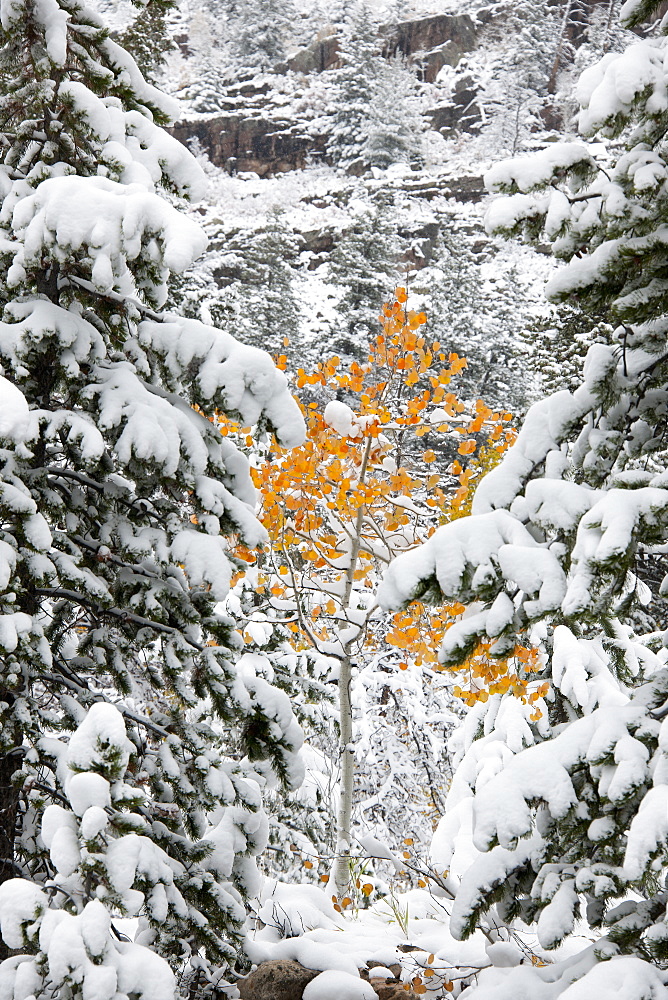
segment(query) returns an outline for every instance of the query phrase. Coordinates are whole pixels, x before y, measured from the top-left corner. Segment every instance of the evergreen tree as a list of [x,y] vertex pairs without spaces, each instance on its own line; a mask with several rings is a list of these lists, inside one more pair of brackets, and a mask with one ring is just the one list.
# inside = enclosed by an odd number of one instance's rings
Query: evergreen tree
[[[243,342],[253,344],[276,355],[284,354],[286,337],[290,340],[294,354],[299,354],[300,340],[301,314],[294,287],[294,262],[299,254],[294,234],[277,215],[269,219],[267,225],[240,238],[228,248],[238,263],[235,282],[228,289],[224,301],[212,306],[212,314],[217,322],[225,323]],[[226,255],[222,260],[223,265],[230,259]]]
[[229,64],[224,64],[218,59],[209,54],[204,56],[200,55],[197,61],[196,71],[192,76],[190,81],[177,92],[178,99],[186,104],[189,110],[198,113],[212,113],[229,108],[229,99],[226,93],[226,89],[229,82]]
[[371,334],[378,328],[378,318],[388,286],[396,282],[400,269],[401,243],[393,217],[392,206],[384,200],[377,204],[371,203],[367,211],[360,214],[338,243],[330,257],[330,279],[340,293],[332,348],[344,357],[354,358],[362,355]]
[[481,82],[478,101],[482,114],[481,134],[487,154],[491,153],[495,156],[514,156],[530,147],[533,134],[557,125],[558,113],[555,103],[554,94],[559,73],[570,64],[574,50],[567,31],[570,1],[566,5],[553,4],[546,0],[521,0],[506,7],[503,17],[495,18],[486,30],[486,42],[493,54],[488,65],[474,68],[474,76]]
[[334,110],[331,120],[328,144],[328,150],[335,163],[346,167],[363,158],[374,101],[377,94],[377,80],[382,66],[377,29],[371,18],[367,4],[362,0],[356,0],[353,10],[348,14],[340,42],[340,54],[341,68],[336,71],[333,105]]
[[286,349],[285,339],[289,338],[292,353],[297,358],[301,348],[302,315],[295,291],[295,262],[298,256],[298,244],[292,232],[278,214],[256,229],[245,230],[229,236],[216,221],[209,228],[210,244],[197,269],[175,283],[173,300],[185,315],[200,317],[203,311],[216,326],[228,331],[245,343],[260,347],[274,355],[282,355]]
[[139,10],[137,15],[118,37],[118,42],[133,58],[143,76],[153,82],[160,76],[165,64],[168,53],[174,49],[175,45],[169,34],[168,19],[170,13],[176,6],[175,0],[148,0],[144,3],[137,3]]
[[[0,932],[12,956],[1,964],[0,997],[56,995],[111,1000],[175,995],[175,972],[199,978],[236,960],[243,931],[245,896],[256,888],[255,856],[263,847],[265,826],[258,788],[267,759],[287,783],[298,779],[293,752],[301,739],[286,698],[262,677],[234,666],[240,640],[232,619],[217,611],[237,564],[229,549],[240,536],[251,546],[265,538],[251,511],[254,497],[246,460],[211,422],[225,410],[295,441],[302,435],[302,418],[269,357],[198,321],[161,312],[170,272],[181,272],[205,246],[202,231],[155,192],[158,184],[183,195],[200,189],[202,176],[188,151],[159,128],[175,111],[171,101],[145,82],[132,58],[110,39],[99,18],[76,0],[12,0],[1,7],[0,100],[3,118],[0,321],[1,662],[0,666]],[[140,917],[137,942],[124,941],[112,923],[119,915]]]
[[232,34],[230,28],[230,9],[228,0],[205,0],[194,8],[182,7],[182,15],[189,14],[184,19],[182,32],[188,36],[187,59],[183,62],[180,75],[183,82],[177,92],[178,98],[194,111],[204,113],[230,109],[230,98],[227,91],[235,76],[235,64],[232,53]]
[[341,38],[341,68],[336,70],[328,148],[329,153],[335,163],[345,168],[356,166],[385,168],[396,162],[422,164],[421,134],[425,128],[421,117],[418,85],[415,76],[397,59],[390,61],[382,58],[378,31],[365,0],[356,0],[346,19]]
[[536,394],[538,379],[532,379],[525,371],[528,353],[534,351],[534,345],[524,344],[522,335],[524,325],[533,326],[532,303],[526,294],[526,287],[518,278],[517,272],[522,266],[509,267],[500,254],[495,255],[493,267],[484,252],[474,252],[472,235],[453,217],[446,220],[434,248],[433,261],[428,273],[431,303],[428,314],[431,333],[449,350],[467,358],[467,368],[459,375],[460,395],[470,399],[483,398],[490,406],[520,414]]
[[404,163],[416,167],[423,166],[422,134],[426,127],[421,114],[419,88],[415,75],[408,69],[399,57],[392,60],[384,60],[378,72],[373,103],[371,108],[372,114],[367,123],[365,140],[362,153],[363,158],[371,166],[386,168],[395,163]]
[[228,20],[232,52],[240,66],[251,67],[257,70],[268,70],[276,63],[285,58],[287,40],[293,32],[296,19],[296,12],[291,0],[226,0],[228,11]]
[[[459,738],[460,762],[433,851],[457,893],[449,929],[461,939],[482,922],[491,938],[516,917],[535,931],[549,963],[544,968],[521,964],[502,948],[471,994],[477,1000],[508,1000],[522,996],[622,996],[627,1000],[666,996],[667,929],[668,761],[665,729],[668,704],[665,619],[646,637],[633,632],[648,591],[637,579],[647,556],[663,564],[668,517],[665,435],[668,383],[665,215],[668,186],[665,36],[636,42],[621,55],[609,55],[582,77],[580,126],[586,135],[618,137],[621,149],[612,167],[599,168],[588,146],[573,142],[548,148],[535,158],[501,164],[488,174],[488,185],[512,196],[493,205],[490,226],[553,241],[555,254],[569,262],[547,286],[553,300],[577,302],[595,320],[602,315],[615,328],[607,343],[594,342],[587,353],[582,384],[572,392],[564,389],[532,407],[514,447],[477,489],[472,516],[442,528],[421,552],[400,558],[391,569],[379,599],[392,605],[423,592],[477,605],[447,632],[441,656],[456,670],[474,649],[488,649],[498,677],[487,687],[473,676],[468,696],[474,710]],[[659,4],[634,0],[622,8],[630,28],[654,13]],[[583,929],[590,945],[550,962],[549,951]],[[513,654],[521,637],[540,649],[528,670]],[[474,857],[462,857],[463,832],[472,823]]]

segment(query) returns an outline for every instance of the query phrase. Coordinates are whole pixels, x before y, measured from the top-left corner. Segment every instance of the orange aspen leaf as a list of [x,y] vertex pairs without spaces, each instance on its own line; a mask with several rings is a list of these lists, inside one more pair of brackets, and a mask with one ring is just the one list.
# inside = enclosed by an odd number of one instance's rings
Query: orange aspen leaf
[[477,447],[477,443],[474,438],[461,443],[458,448],[458,453],[461,455],[470,455],[475,451]]

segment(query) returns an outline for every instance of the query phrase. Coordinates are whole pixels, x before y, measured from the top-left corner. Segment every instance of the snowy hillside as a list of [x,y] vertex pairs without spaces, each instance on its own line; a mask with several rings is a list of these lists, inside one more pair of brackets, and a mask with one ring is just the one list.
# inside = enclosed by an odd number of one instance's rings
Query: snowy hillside
[[[301,5],[297,35],[292,21],[266,42],[269,61],[253,68],[251,31],[237,44],[234,6],[190,2],[180,7],[172,26],[179,48],[168,54],[162,82],[182,100],[182,118],[174,133],[202,155],[210,186],[205,202],[196,207],[211,242],[206,257],[178,292],[180,307],[197,316],[202,307],[228,328],[277,354],[283,353],[284,327],[289,326],[288,368],[319,357],[322,344],[348,358],[363,352],[378,310],[397,282],[407,283],[427,311],[432,335],[469,359],[464,389],[471,397],[485,389],[488,403],[522,412],[541,387],[538,372],[526,379],[526,344],[540,327],[549,329],[552,309],[544,302],[541,289],[552,262],[532,249],[512,248],[485,235],[483,172],[499,157],[555,139],[554,122],[572,125],[574,75],[578,64],[603,47],[620,45],[623,32],[608,25],[608,5],[594,6],[591,21],[572,44],[565,36],[574,31],[560,8],[528,19],[522,5],[450,6],[452,25],[442,5],[373,4],[364,9],[364,24],[338,3]],[[368,317],[355,331],[346,312],[346,255],[365,246],[366,292],[356,303]],[[428,82],[416,79],[426,55],[419,47],[402,63],[381,48],[402,26],[410,25],[410,45],[442,39],[428,57],[439,56]],[[340,39],[341,52],[326,70],[285,71],[285,63],[319,39]],[[433,15],[441,16],[438,31],[455,32],[456,44],[432,34]],[[557,53],[561,59],[557,93],[547,93]],[[258,303],[265,297],[275,300],[258,327]],[[337,67],[348,58],[353,93],[346,93],[346,69]]]

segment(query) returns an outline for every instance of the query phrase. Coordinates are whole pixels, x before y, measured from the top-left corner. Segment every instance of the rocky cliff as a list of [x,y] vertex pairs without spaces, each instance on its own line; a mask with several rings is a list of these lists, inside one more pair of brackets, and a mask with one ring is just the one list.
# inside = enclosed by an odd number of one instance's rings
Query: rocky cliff
[[[262,176],[303,168],[308,160],[324,158],[327,140],[322,128],[299,116],[288,117],[282,103],[272,104],[270,87],[266,82],[258,84],[250,80],[231,86],[220,103],[225,110],[182,120],[173,128],[173,135],[186,144],[196,139],[215,165],[233,171],[253,171]],[[383,53],[388,59],[400,54],[416,67],[424,83],[433,83],[444,65],[456,67],[465,55],[475,50],[482,29],[491,22],[502,21],[507,14],[507,6],[493,2],[488,8],[476,11],[475,19],[468,15],[439,14],[406,20],[394,26],[380,29]],[[475,83],[470,76],[463,74],[446,103],[432,107],[425,116],[429,126],[445,135],[475,130],[481,118]],[[339,38],[332,26],[322,30],[310,45],[299,50],[284,63],[274,67],[277,81],[287,72],[306,77],[336,68],[339,60]],[[563,37],[571,44],[560,46],[556,54],[548,91],[553,92],[559,70],[581,40],[587,23],[594,8],[609,4],[609,0],[580,0],[579,4],[569,4]],[[545,123],[552,128],[559,125],[557,114],[552,122],[549,107],[544,114]],[[566,0],[554,0],[558,6]]]
[[[230,111],[184,118],[172,129],[174,136],[187,145],[195,138],[215,165],[234,171],[253,171],[262,176],[303,168],[308,158],[317,159],[325,156],[326,136],[306,122],[283,117],[269,104],[267,84],[256,85],[248,81],[229,89]],[[444,65],[456,66],[464,54],[475,47],[477,38],[474,22],[468,15],[435,15],[401,22],[395,28],[382,30],[384,55],[389,58],[399,53],[417,66],[421,79],[432,83]],[[334,68],[339,64],[339,39],[331,27],[318,35],[312,44],[298,51],[285,63],[275,67],[277,73],[290,72],[307,76]],[[463,86],[448,109],[437,109],[429,119],[431,127],[448,130],[458,125],[471,107],[475,93]],[[475,120],[475,113],[470,113],[470,121]]]
[[[464,53],[471,51],[476,45],[477,36],[473,19],[468,15],[442,14],[403,21],[391,28],[380,29],[384,39],[383,54],[388,58],[401,54],[410,62],[417,66],[420,77],[426,82],[433,82],[444,65],[456,66]],[[337,67],[339,58],[339,38],[331,27],[320,34],[312,44],[299,50],[278,69],[307,74],[322,72]]]

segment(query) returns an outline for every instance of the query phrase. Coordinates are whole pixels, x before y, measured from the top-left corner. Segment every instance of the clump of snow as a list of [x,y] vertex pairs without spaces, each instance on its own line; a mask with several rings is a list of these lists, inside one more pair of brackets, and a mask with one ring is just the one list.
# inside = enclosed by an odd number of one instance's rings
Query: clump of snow
[[324,420],[327,425],[331,427],[342,437],[357,437],[360,433],[360,428],[354,411],[346,404],[338,400],[332,400],[326,405],[323,415]]
[[395,853],[391,851],[387,845],[370,835],[355,838],[359,844],[363,850],[370,858],[383,859],[391,861],[397,871],[401,871],[404,866],[399,858]]
[[80,825],[81,831],[81,835],[84,840],[93,840],[107,827],[109,819],[108,815],[103,807],[92,805],[87,808],[82,817]]
[[320,974],[305,987],[303,994],[304,1000],[377,1000],[377,994],[373,988],[368,982],[344,972],[329,970]]
[[575,888],[575,881],[571,878],[563,880],[547,905],[540,912],[537,928],[538,939],[541,945],[548,949],[552,949],[574,930],[576,912],[579,906],[579,898]]
[[103,43],[103,48],[116,76],[116,82],[121,85],[125,85],[144,103],[158,108],[169,120],[176,121],[180,116],[180,106],[177,101],[146,81],[131,55],[125,49],[110,38],[106,38]]
[[[151,949],[128,942],[116,942],[115,947],[119,955],[117,970],[119,990],[129,996],[136,996],[141,1000],[170,1000],[177,995],[177,986],[174,974],[165,960]],[[97,997],[93,1000],[101,1000]]]
[[232,570],[227,554],[227,541],[221,536],[211,536],[200,531],[185,529],[176,534],[171,546],[171,554],[174,561],[183,564],[186,569],[191,586],[204,586],[210,589],[213,600],[223,600],[229,591],[229,587]]
[[305,967],[318,971],[334,971],[346,973],[352,978],[357,976],[359,968],[366,958],[359,957],[360,966],[358,966],[356,954],[348,949],[344,950],[333,940],[323,941],[318,939],[311,933],[274,942],[256,939],[246,945],[246,952],[253,962],[261,962],[280,958],[295,960]]
[[624,863],[624,867],[631,880],[641,879],[649,859],[664,851],[668,838],[668,785],[662,784],[648,790],[638,812],[632,819],[628,835]]
[[106,702],[96,702],[88,711],[85,717],[69,740],[67,754],[67,763],[70,768],[85,771],[113,767],[116,776],[124,773],[134,748],[127,736],[123,716],[115,706]]
[[143,115],[135,111],[129,111],[124,113],[125,137],[125,149],[129,151],[135,163],[141,164],[149,174],[152,183],[157,186],[165,175],[180,193],[192,199],[202,198],[206,191],[207,180],[203,170],[195,158],[185,146],[165,130],[157,127]]
[[608,961],[600,962],[582,979],[570,985],[563,995],[566,1000],[590,1000],[604,997],[608,1000],[645,1000],[649,998],[660,1000],[666,993],[665,972],[634,956],[613,956]]
[[147,948],[117,940],[112,935],[110,914],[100,900],[89,901],[79,915],[72,915],[60,910],[48,910],[42,923],[39,939],[40,947],[46,958],[47,980],[54,993],[66,982],[80,982],[84,1000],[116,1000],[119,995],[136,996],[142,1000],[173,1000],[176,986],[174,975],[165,960]]
[[0,439],[18,444],[24,442],[29,426],[29,415],[28,404],[22,392],[6,378],[0,376]]
[[570,171],[575,167],[582,168],[595,168],[595,162],[586,146],[581,143],[569,142],[560,142],[548,146],[544,149],[530,155],[504,160],[496,164],[485,174],[484,181],[489,192],[509,191],[514,190],[525,193],[546,186],[554,176]]
[[274,928],[279,932],[281,937],[292,937],[317,928],[339,928],[342,923],[330,897],[317,886],[288,884],[274,879],[269,879],[263,888],[258,916],[267,927]]
[[621,54],[610,53],[581,75],[576,92],[576,96],[583,108],[579,116],[578,124],[581,132],[589,134],[614,124],[617,116],[628,112],[636,100],[643,98],[645,112],[650,116],[664,112],[668,106],[668,93],[666,88],[663,39],[648,38],[631,45]]
[[512,942],[506,942],[500,941],[487,946],[486,951],[493,965],[498,968],[510,968],[518,966],[521,964],[523,957],[521,950]]
[[78,833],[68,825],[64,825],[54,833],[51,839],[50,848],[50,854],[51,860],[59,874],[66,878],[76,871],[81,862],[81,853],[79,845]]
[[102,775],[91,772],[80,772],[71,775],[66,782],[66,791],[74,813],[81,818],[92,805],[103,809],[111,804],[110,784]]
[[25,879],[15,878],[6,881],[0,885],[0,932],[7,947],[11,949],[22,949],[28,940],[33,941],[39,929],[41,919],[48,906],[48,897],[33,883]]

